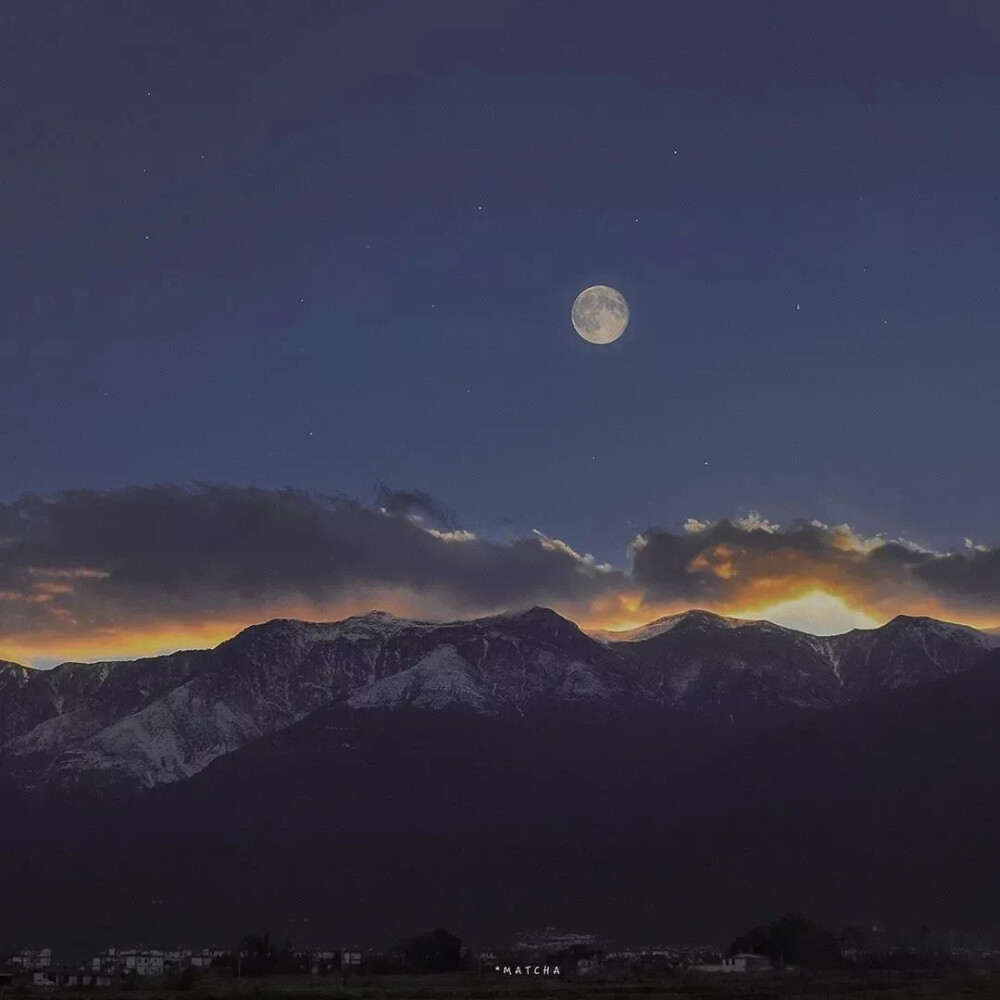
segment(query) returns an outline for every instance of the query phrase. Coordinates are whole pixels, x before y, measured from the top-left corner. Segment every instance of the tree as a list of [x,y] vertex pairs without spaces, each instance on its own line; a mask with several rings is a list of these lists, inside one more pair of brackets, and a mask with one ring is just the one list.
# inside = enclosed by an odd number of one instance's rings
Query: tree
[[575,968],[579,959],[591,959],[600,958],[600,953],[593,945],[578,943],[551,953],[546,954],[545,959],[547,964],[570,968]]
[[290,939],[286,936],[283,945],[279,948],[272,945],[272,965],[275,972],[285,975],[306,971],[303,967],[308,965],[295,952]]
[[167,974],[164,978],[164,987],[170,990],[181,991],[187,991],[193,989],[198,978],[198,974],[194,968],[190,966],[185,966],[184,968]]
[[241,975],[250,977],[269,975],[279,970],[286,956],[272,943],[268,932],[259,935],[251,934],[246,935],[240,943],[238,961]]
[[400,942],[396,950],[401,953],[406,971],[424,973],[454,971],[461,969],[462,940],[441,927]]
[[830,968],[841,964],[842,958],[836,938],[832,932],[797,913],[790,913],[769,924],[756,927],[732,942],[728,953],[749,952],[765,956],[777,965],[796,965],[804,969]]
[[865,928],[854,925],[849,925],[842,930],[839,941],[840,947],[845,950],[852,950],[856,952],[863,952],[871,947],[871,933]]

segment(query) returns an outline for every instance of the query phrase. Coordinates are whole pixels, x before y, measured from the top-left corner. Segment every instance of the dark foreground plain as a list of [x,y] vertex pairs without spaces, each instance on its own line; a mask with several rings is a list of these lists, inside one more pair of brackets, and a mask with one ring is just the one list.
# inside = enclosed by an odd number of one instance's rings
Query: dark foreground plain
[[565,997],[569,1000],[644,998],[648,1000],[935,1000],[1000,998],[1000,972],[968,972],[939,975],[918,972],[882,973],[865,977],[838,975],[733,975],[630,973],[624,981],[576,981],[540,976],[483,976],[466,973],[416,976],[360,976],[344,986],[337,976],[305,980],[301,977],[231,980],[205,980],[188,989],[170,990],[153,981],[122,988],[73,991],[21,987],[6,991],[9,998],[57,994],[67,1000],[99,997],[103,1000],[193,1000],[198,997],[213,1000],[306,1000],[362,998],[368,1000],[504,1000],[522,997],[536,999]]

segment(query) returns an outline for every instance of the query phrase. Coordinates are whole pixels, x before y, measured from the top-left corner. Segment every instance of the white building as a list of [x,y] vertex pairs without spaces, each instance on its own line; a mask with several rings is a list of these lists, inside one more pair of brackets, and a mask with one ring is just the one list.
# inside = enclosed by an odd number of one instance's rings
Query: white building
[[771,962],[764,956],[748,953],[738,953],[732,956],[722,958],[721,963],[711,964],[698,964],[691,967],[696,970],[706,972],[743,973],[748,972],[765,971],[772,968]]
[[210,966],[214,960],[221,958],[227,953],[221,949],[209,949],[207,948],[195,953],[189,953],[188,963],[192,966],[201,968]]
[[153,976],[162,975],[164,970],[164,954],[162,950],[154,949],[139,949],[124,951],[120,953],[124,960],[124,968],[126,972],[139,976]]
[[37,950],[29,949],[22,950],[18,956],[14,956],[11,961],[13,965],[19,966],[26,970],[42,970],[52,966],[52,952],[51,947]]
[[101,972],[114,973],[122,963],[120,953],[113,947],[105,950],[91,960],[91,967],[94,972]]
[[310,973],[313,975],[318,975],[325,971],[329,971],[336,958],[336,952],[329,950],[318,950],[309,954],[310,964]]

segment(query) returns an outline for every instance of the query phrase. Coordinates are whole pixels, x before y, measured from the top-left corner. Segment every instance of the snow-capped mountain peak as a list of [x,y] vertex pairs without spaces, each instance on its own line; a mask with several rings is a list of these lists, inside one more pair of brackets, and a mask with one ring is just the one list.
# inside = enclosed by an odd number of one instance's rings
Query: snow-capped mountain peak
[[793,632],[766,620],[743,619],[724,616],[712,612],[699,609],[694,609],[676,614],[662,617],[642,626],[620,631],[603,630],[591,632],[594,636],[610,642],[635,642],[647,640],[679,628],[690,629],[735,629],[752,628]]

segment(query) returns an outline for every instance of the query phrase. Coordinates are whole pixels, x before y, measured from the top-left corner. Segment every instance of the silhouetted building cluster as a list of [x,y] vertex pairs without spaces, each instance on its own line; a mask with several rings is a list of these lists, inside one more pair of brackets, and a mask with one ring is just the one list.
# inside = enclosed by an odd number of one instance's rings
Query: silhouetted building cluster
[[788,914],[771,923],[753,928],[726,947],[661,945],[646,946],[616,945],[590,934],[561,932],[553,928],[518,935],[509,947],[463,948],[461,939],[441,927],[403,940],[387,951],[350,946],[296,951],[288,941],[276,945],[267,934],[245,936],[236,948],[167,949],[110,947],[89,959],[75,964],[58,961],[51,947],[24,949],[7,959],[8,978],[38,987],[96,987],[120,985],[134,979],[160,979],[166,987],[183,987],[204,976],[339,975],[345,982],[354,975],[418,974],[463,971],[484,977],[503,976],[615,981],[643,972],[746,975],[828,968],[878,970],[1000,968],[1000,948],[933,947],[926,927],[912,944],[887,944],[879,928],[849,927],[837,935],[797,914]]

